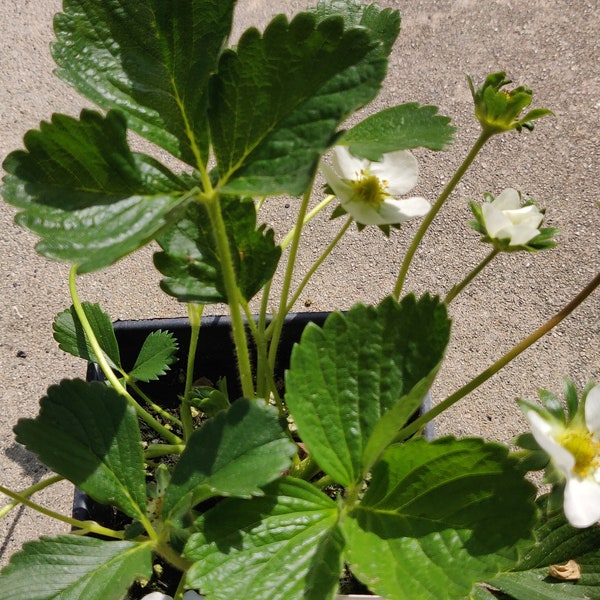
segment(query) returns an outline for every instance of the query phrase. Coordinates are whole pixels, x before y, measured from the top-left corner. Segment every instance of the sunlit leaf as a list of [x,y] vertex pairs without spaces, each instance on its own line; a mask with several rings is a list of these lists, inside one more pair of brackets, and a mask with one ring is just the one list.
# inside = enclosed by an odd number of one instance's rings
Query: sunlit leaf
[[342,566],[341,554],[344,541],[338,526],[339,511],[335,502],[311,485],[299,479],[284,478],[264,488],[264,496],[249,500],[227,499],[203,515],[196,524],[201,533],[193,534],[186,546],[185,555],[194,562],[188,573],[188,583],[221,600],[237,600],[246,597],[274,600],[333,600]]

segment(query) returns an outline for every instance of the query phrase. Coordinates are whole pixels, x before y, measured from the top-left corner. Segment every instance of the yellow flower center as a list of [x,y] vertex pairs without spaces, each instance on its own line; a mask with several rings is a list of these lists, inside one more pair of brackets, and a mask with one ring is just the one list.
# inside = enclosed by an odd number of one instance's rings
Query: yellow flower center
[[378,177],[369,174],[361,170],[361,178],[349,182],[353,190],[353,198],[361,201],[375,208],[379,207],[389,195],[386,190],[387,181],[381,181]]
[[558,436],[557,441],[575,457],[575,464],[573,471],[582,478],[588,477],[592,471],[600,466],[600,442],[594,439],[592,434],[587,430],[581,428],[576,430],[566,430]]

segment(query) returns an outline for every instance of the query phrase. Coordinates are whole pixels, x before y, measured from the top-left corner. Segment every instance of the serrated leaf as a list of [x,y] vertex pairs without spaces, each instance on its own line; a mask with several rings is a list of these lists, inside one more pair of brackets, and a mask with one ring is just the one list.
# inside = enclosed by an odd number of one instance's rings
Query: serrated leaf
[[54,17],[57,40],[52,47],[53,56],[58,65],[57,75],[99,106],[106,109],[118,108],[125,113],[131,128],[176,156],[195,166],[207,161],[209,136],[206,112],[208,97],[208,81],[217,64],[218,57],[231,29],[234,0],[173,0],[169,2],[114,0],[70,0],[64,4],[64,12]]
[[[542,519],[536,529],[536,542],[523,557],[515,569],[510,572],[502,573],[493,579],[489,580],[490,584],[508,594],[515,600],[547,600],[588,599],[600,597],[600,529],[596,526],[584,529],[575,529],[567,523],[562,512]],[[578,581],[562,582],[548,576],[549,564],[564,564],[570,560],[574,560],[580,565],[581,577]]]
[[47,394],[40,402],[40,414],[34,419],[20,419],[15,427],[16,439],[39,457],[41,461],[57,473],[68,479],[98,502],[114,505],[133,518],[145,515],[146,498],[144,466],[140,433],[135,412],[115,390],[102,383],[95,382],[89,383],[79,380],[63,380],[60,384],[49,387]]
[[192,434],[173,472],[171,480],[166,492],[163,507],[163,514],[166,520],[172,513],[187,509],[200,501],[215,495],[247,497],[263,494],[261,487],[277,478],[290,465],[291,457],[296,453],[296,447],[289,439],[283,427],[276,409],[259,400],[238,399],[227,411],[221,411]]
[[[155,266],[166,278],[161,281],[161,286],[164,291],[184,302],[209,303],[226,302],[226,295],[221,273],[221,266],[215,245],[214,236],[206,210],[202,205],[195,203],[188,207],[185,217],[159,237],[159,242],[163,251],[154,255]],[[229,240],[239,290],[246,300],[250,300],[274,274],[281,254],[281,248],[275,244],[273,231],[264,225],[256,228],[256,208],[251,198],[241,199],[234,197],[222,197],[221,209]]]
[[166,373],[169,369],[171,364],[177,361],[178,342],[171,332],[158,330],[150,333],[144,342],[134,365],[129,375],[136,380],[146,382],[155,380]]
[[474,584],[516,564],[521,549],[532,543],[531,531],[535,518],[535,487],[525,480],[517,467],[517,461],[509,456],[507,447],[477,439],[442,438],[431,443],[419,438],[389,448],[373,470],[371,483],[360,504],[342,524],[348,545],[346,557],[353,573],[376,593],[391,600],[449,600],[467,596]]
[[[54,338],[62,350],[96,364],[98,360],[91,346],[73,306],[68,309],[58,314],[55,318],[53,324]],[[97,303],[82,302],[82,307],[104,354],[112,368],[121,368],[119,347],[114,332],[112,322],[109,315],[103,311]]]
[[235,51],[225,51],[221,57],[217,74],[212,82],[209,119],[221,182],[228,193],[259,196],[287,193],[299,196],[310,183],[320,155],[333,143],[337,126],[354,111],[368,102],[376,95],[387,69],[387,57],[378,51],[378,44],[366,28],[355,28],[344,31],[342,17],[326,19],[320,22],[311,13],[300,13],[290,23],[283,14],[275,17],[261,36],[257,30],[249,29],[243,34]]
[[54,537],[43,537],[37,541],[24,543],[23,550],[12,556],[9,565],[0,572],[0,586],[3,600],[72,600],[76,599],[95,600],[121,600],[129,588],[138,577],[148,579],[152,575],[151,544],[125,541],[105,541],[94,538],[72,535],[61,535]]
[[450,323],[444,306],[439,300],[426,296],[417,301],[412,294],[399,303],[388,297],[377,307],[355,306],[345,314],[333,313],[321,328],[308,326],[292,352],[290,369],[286,374],[286,401],[303,441],[320,467],[338,483],[347,487],[360,481],[372,463],[419,406],[437,370],[449,337]]
[[311,11],[316,15],[319,22],[332,17],[342,16],[347,28],[359,26],[368,29],[372,38],[381,44],[375,51],[389,55],[400,30],[401,15],[399,11],[387,8],[381,8],[378,4],[374,3],[367,5],[357,0],[319,0],[316,7]]
[[5,178],[2,192],[6,201],[22,210],[16,217],[17,222],[40,236],[41,240],[36,247],[39,253],[49,258],[78,264],[79,273],[97,270],[107,266],[150,241],[167,225],[175,220],[189,199],[189,191],[183,181],[150,157],[131,153],[126,138],[126,124],[122,115],[113,111],[104,116],[94,111],[83,110],[79,119],[55,113],[50,123],[42,122],[40,130],[29,130],[24,139],[26,150],[15,151],[8,156],[3,166],[10,175]]
[[331,499],[308,483],[298,479],[284,478],[265,487],[263,496],[249,500],[227,499],[203,515],[196,523],[200,533],[192,534],[183,554],[194,562],[188,573],[187,584],[222,600],[238,600],[245,597],[263,600],[330,600],[334,596],[342,566],[341,557],[344,541],[337,523],[339,516],[338,506]]
[[367,118],[343,134],[338,143],[348,145],[351,153],[356,156],[374,161],[380,161],[385,153],[424,147],[434,150],[443,150],[452,142],[455,129],[450,123],[450,118],[436,114],[438,110],[436,106],[422,106],[417,103],[409,103],[385,109]]

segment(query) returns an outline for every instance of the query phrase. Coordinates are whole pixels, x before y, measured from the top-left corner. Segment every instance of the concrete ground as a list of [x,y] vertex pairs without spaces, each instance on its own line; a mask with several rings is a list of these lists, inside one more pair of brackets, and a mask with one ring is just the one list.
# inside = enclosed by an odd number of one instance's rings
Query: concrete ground
[[[436,401],[445,398],[552,316],[600,271],[600,212],[596,206],[600,184],[600,58],[598,48],[600,17],[597,0],[419,0],[401,1],[381,0],[381,4],[403,10],[403,31],[392,55],[389,75],[382,94],[364,113],[409,101],[439,105],[441,113],[450,116],[458,129],[454,146],[448,153],[418,152],[422,177],[417,192],[433,200],[465,156],[478,133],[465,73],[479,82],[491,71],[505,70],[514,81],[534,89],[534,106],[550,107],[556,116],[539,121],[534,132],[513,133],[492,140],[454,193],[417,254],[406,289],[444,294],[488,252],[466,224],[471,219],[467,200],[481,200],[483,192],[498,193],[507,186],[516,187],[547,209],[547,225],[560,228],[559,247],[546,253],[502,255],[449,308],[456,324],[447,362],[432,392]],[[14,209],[0,204],[0,483],[19,490],[47,476],[43,467],[13,440],[11,429],[19,417],[34,416],[47,386],[63,378],[85,376],[85,364],[61,353],[52,339],[51,325],[54,315],[68,306],[67,266],[42,259],[34,251],[35,238],[13,224]],[[593,378],[600,383],[600,295],[598,291],[562,324],[437,421],[437,434],[476,435],[507,442],[526,427],[514,401],[517,396],[535,398],[538,387],[561,392],[563,377],[571,377],[580,387]],[[56,112],[76,115],[88,103],[51,74],[52,15],[60,10],[60,0],[3,0],[0,9],[0,157],[21,146],[22,135]],[[399,263],[415,227],[411,224],[387,239],[369,230],[349,234],[302,297],[297,310],[326,310],[348,307],[356,301],[375,303],[392,289]],[[160,292],[148,249],[102,272],[81,278],[81,298],[99,303],[116,319],[184,315],[184,307]],[[27,540],[62,528],[27,509],[17,509],[0,522],[0,565]],[[268,15],[305,6],[305,1],[239,0],[237,32],[251,19],[265,23]],[[311,225],[298,263],[306,269],[333,229],[323,218]],[[264,218],[286,231],[292,220],[295,201],[271,201]],[[71,489],[62,484],[35,497],[38,502],[54,510],[69,511]]]

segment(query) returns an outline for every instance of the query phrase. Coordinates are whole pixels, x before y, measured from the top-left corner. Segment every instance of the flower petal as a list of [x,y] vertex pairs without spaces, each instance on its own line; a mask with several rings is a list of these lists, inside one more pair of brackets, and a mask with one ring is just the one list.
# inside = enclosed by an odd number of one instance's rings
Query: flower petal
[[537,229],[543,219],[543,215],[537,206],[533,205],[529,205],[518,209],[512,210],[504,210],[503,212],[514,225],[526,225]]
[[597,439],[600,439],[600,385],[597,385],[588,392],[585,405],[585,419],[588,430],[594,434]]
[[578,477],[573,477],[568,480],[565,490],[564,497],[564,510],[566,518],[573,527],[580,528],[585,528],[590,526],[600,520],[600,484],[592,479],[582,479]]
[[340,178],[334,169],[322,160],[320,168],[328,184],[332,189],[337,198],[343,203],[349,201],[352,196],[352,189],[350,185]]
[[516,189],[512,188],[507,188],[500,193],[491,204],[495,208],[500,211],[518,209],[520,206],[520,194]]
[[[491,203],[484,203],[481,207],[485,225],[488,235],[492,238],[499,238],[499,232],[508,232],[512,225],[511,221],[506,217],[502,211],[498,210]],[[503,237],[510,237],[510,235],[503,234]]]
[[573,468],[576,462],[574,456],[554,439],[553,434],[555,426],[544,419],[537,412],[530,410],[525,415],[530,424],[532,432],[536,441],[542,448],[552,459],[556,465],[565,476],[570,477]]
[[537,228],[524,225],[518,225],[511,227],[506,233],[509,235],[504,236],[504,231],[499,231],[496,238],[501,239],[504,237],[510,239],[509,244],[511,246],[518,246],[525,245],[540,233]]
[[369,161],[357,158],[350,153],[347,147],[343,146],[336,146],[333,148],[332,163],[333,167],[341,178],[349,180],[357,180],[361,178],[361,172],[368,170],[370,165]]
[[372,162],[370,165],[370,172],[381,180],[387,182],[387,190],[390,194],[395,196],[405,194],[412,190],[416,184],[418,179],[418,163],[415,157],[407,150],[384,154],[382,162]]

